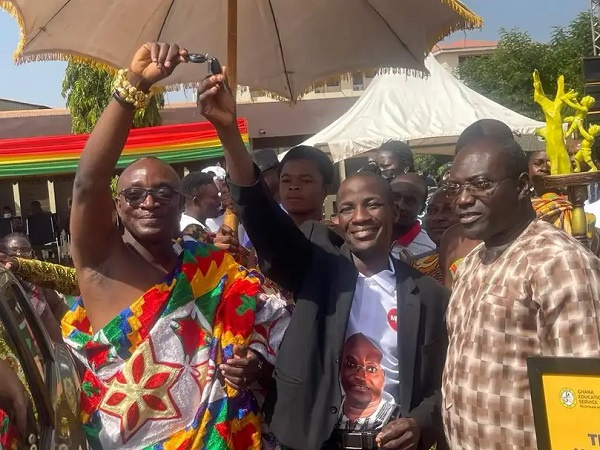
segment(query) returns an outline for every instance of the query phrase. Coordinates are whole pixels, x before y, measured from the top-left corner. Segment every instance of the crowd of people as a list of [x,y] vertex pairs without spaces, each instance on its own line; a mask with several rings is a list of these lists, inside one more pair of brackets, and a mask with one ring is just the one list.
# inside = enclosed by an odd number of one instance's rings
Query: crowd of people
[[[205,78],[198,92],[198,110],[215,126],[224,149],[226,168],[212,167],[180,178],[170,165],[155,158],[140,158],[121,172],[116,193],[109,187],[137,108],[147,100],[151,88],[188,59],[187,51],[174,45],[149,43],[138,50],[86,145],[80,159],[73,190],[70,229],[74,269],[32,260],[26,236],[10,235],[2,243],[2,262],[19,278],[53,338],[64,340],[83,365],[82,379],[90,387],[81,394],[82,422],[91,448],[324,449],[537,449],[526,364],[528,355],[600,357],[600,262],[595,245],[588,249],[570,235],[572,206],[560,192],[544,192],[535,181],[549,172],[544,152],[525,154],[506,125],[489,119],[473,123],[458,139],[454,161],[437,189],[415,170],[411,148],[396,140],[382,146],[368,169],[346,177],[337,191],[335,218],[324,220],[323,203],[334,178],[333,164],[325,153],[308,145],[292,148],[280,162],[273,150],[248,153],[237,127],[236,106],[225,73]],[[11,397],[10,410],[23,404],[27,390],[0,387],[1,397]],[[241,225],[237,231],[224,224],[224,209],[234,209]],[[56,293],[79,296],[69,311]],[[589,217],[592,238],[596,235],[594,217]],[[4,386],[21,382],[13,375]]]

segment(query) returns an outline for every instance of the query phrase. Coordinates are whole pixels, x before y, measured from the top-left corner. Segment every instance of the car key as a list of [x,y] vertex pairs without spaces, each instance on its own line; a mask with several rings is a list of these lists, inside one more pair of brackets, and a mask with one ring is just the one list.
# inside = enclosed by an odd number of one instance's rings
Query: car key
[[188,53],[188,58],[189,62],[194,63],[203,63],[207,62],[210,58],[208,54],[190,53],[189,55]]
[[[220,63],[217,58],[213,57],[211,57],[208,61],[210,74],[215,75],[222,74],[222,67]],[[220,86],[225,92],[230,93],[230,92],[225,83],[221,82],[219,84]]]

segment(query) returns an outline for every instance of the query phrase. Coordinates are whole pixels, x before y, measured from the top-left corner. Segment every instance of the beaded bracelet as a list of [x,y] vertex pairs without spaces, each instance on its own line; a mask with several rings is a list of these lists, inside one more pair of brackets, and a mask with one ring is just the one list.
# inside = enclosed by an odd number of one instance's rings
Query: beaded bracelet
[[144,92],[138,89],[130,83],[127,77],[128,70],[123,69],[118,71],[118,72],[113,83],[114,92],[113,96],[121,103],[125,102],[132,105],[137,109],[142,109],[148,106],[152,95]]

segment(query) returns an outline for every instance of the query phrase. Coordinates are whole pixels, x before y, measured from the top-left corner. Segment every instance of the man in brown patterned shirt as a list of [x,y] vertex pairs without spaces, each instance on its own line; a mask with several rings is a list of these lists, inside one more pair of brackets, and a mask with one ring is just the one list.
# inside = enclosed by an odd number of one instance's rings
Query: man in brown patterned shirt
[[530,188],[526,155],[514,140],[483,137],[471,141],[456,155],[446,192],[455,197],[456,210],[468,238],[485,241],[466,257],[459,269],[447,313],[447,322],[450,342],[443,380],[443,412],[446,436],[452,449],[537,449],[525,359],[530,355],[600,357],[600,260],[566,233],[545,222],[536,220],[529,196]]

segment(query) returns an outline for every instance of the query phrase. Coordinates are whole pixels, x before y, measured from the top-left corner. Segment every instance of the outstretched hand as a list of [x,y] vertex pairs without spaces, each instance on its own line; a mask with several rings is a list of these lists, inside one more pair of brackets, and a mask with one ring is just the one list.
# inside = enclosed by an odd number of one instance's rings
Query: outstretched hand
[[[223,73],[210,76],[203,80],[198,91],[197,104],[202,115],[214,125],[217,130],[221,129],[225,129],[232,126],[236,126],[236,101],[228,85],[226,68],[223,66]],[[222,89],[224,83],[228,89]]]
[[135,86],[145,91],[147,91],[156,83],[168,77],[173,71],[177,65],[188,61],[188,53],[186,49],[180,49],[178,45],[171,45],[166,43],[150,42],[143,45],[135,54],[132,60],[129,70],[129,81]]

